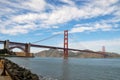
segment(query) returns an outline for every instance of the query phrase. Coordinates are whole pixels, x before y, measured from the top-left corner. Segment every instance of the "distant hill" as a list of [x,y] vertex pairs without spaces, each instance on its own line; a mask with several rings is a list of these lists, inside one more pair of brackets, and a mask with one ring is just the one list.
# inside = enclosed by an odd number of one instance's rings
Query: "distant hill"
[[[97,53],[99,54],[94,53],[82,52],[75,52],[69,51],[69,57],[83,58],[105,58],[103,57],[110,58],[115,58],[120,57],[120,54],[107,52],[106,53],[105,52],[106,56],[100,54],[100,52]],[[63,54],[64,52],[60,50],[54,49],[48,49],[50,50],[46,50],[36,53],[35,56],[40,57],[63,57]]]

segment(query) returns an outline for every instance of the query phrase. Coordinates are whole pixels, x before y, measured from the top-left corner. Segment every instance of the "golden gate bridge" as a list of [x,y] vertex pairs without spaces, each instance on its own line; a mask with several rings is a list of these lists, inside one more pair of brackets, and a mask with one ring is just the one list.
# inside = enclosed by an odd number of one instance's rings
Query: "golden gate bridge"
[[30,51],[30,47],[44,48],[59,49],[64,50],[63,57],[64,55],[64,59],[67,59],[69,54],[68,50],[75,51],[85,52],[99,54],[106,56],[105,51],[105,47],[103,47],[103,52],[97,52],[89,50],[82,50],[78,49],[68,48],[68,30],[65,30],[64,33],[64,47],[60,47],[50,46],[44,45],[32,44],[34,43],[42,41],[50,38],[55,36],[55,35],[45,39],[41,40],[31,43],[26,43],[18,42],[14,42],[7,40],[4,41],[0,40],[0,44],[4,44],[4,49],[11,50],[15,48],[18,48],[25,52],[27,58],[28,56],[29,58]]

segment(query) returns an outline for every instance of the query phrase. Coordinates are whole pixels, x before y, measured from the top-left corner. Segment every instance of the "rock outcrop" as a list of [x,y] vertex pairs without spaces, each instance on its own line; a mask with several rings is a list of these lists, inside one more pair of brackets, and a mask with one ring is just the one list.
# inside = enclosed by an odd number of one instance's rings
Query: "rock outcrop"
[[7,59],[4,59],[4,66],[5,70],[6,70],[13,80],[39,80],[39,77],[35,74],[31,73],[31,71],[21,67],[18,65],[14,63]]

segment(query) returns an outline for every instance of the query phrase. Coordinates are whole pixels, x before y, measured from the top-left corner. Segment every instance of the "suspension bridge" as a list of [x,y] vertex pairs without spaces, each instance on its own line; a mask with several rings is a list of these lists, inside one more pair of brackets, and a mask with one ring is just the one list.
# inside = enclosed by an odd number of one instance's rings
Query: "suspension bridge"
[[[63,56],[65,57],[63,58],[68,58],[69,53],[68,50],[75,51],[86,52],[90,53],[94,53],[98,54],[105,55],[105,50],[103,46],[104,51],[102,52],[97,52],[89,50],[82,50],[78,49],[68,48],[68,30],[65,30],[64,33],[64,47],[57,47],[53,46],[41,45],[30,43],[15,42],[14,42],[7,40],[4,41],[0,40],[0,44],[4,44],[4,49],[11,50],[15,48],[18,48],[25,52],[27,58],[28,57],[29,57],[30,52],[30,48],[32,47],[43,48],[58,49],[60,49],[64,51]],[[39,41],[35,41],[38,42],[39,42]],[[51,38],[50,36],[49,38]],[[41,41],[43,40],[39,40]]]

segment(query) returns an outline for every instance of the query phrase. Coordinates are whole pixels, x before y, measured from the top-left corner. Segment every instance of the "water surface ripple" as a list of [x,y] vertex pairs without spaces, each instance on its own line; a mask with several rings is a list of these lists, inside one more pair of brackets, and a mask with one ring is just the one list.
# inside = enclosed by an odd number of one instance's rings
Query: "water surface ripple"
[[67,60],[62,59],[64,58],[41,58],[37,57],[33,58],[15,58],[11,57],[13,58],[7,58],[9,59],[23,67],[24,67],[31,70],[32,72],[37,74],[40,75],[51,78],[47,80],[52,80],[52,77],[53,78],[57,80],[120,80],[120,59],[88,59],[74,58],[70,58]]

